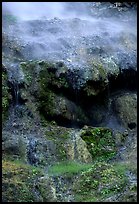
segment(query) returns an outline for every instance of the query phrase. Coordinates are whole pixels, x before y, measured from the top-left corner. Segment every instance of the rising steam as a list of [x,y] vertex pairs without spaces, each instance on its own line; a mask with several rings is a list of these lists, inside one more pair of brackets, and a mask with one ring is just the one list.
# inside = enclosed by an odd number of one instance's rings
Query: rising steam
[[[103,7],[98,9],[94,6],[93,2],[2,2],[2,14],[8,13],[13,15],[26,22],[19,23],[14,27],[9,28],[5,26],[5,31],[11,36],[16,37],[21,40],[20,43],[24,42],[26,49],[24,49],[25,54],[28,53],[29,57],[33,56],[36,58],[48,58],[54,56],[54,58],[63,59],[70,58],[70,61],[75,61],[79,63],[79,59],[87,61],[86,60],[89,52],[94,49],[101,49],[101,51],[105,50],[111,55],[119,50],[123,52],[132,52],[136,51],[136,44],[137,28],[136,24],[137,19],[136,15],[136,11],[133,10],[125,12],[126,13],[122,12],[122,16],[118,15],[121,14],[116,10],[106,9],[104,5]],[[30,22],[30,20],[38,20],[40,19],[45,21],[39,21],[36,25],[36,22]],[[128,41],[125,39],[129,39]]]

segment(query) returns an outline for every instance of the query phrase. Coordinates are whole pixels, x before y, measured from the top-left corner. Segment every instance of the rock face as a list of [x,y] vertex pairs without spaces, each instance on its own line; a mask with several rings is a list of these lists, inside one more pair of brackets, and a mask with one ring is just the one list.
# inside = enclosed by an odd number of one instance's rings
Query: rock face
[[67,157],[68,160],[75,160],[79,162],[88,163],[92,162],[92,157],[89,151],[88,150],[86,143],[83,141],[80,135],[81,134],[77,132],[77,133],[73,131],[73,133],[71,133],[71,138],[67,143],[66,147]]
[[25,162],[26,160],[26,155],[27,147],[27,143],[26,139],[22,138],[21,135],[12,134],[8,132],[3,132],[3,141],[2,145],[3,151],[4,154],[13,155],[18,158],[22,158]]
[[[35,201],[42,202],[46,202],[50,201],[52,202],[56,201],[56,197],[55,193],[53,189],[53,184],[52,180],[45,175],[44,174],[44,173],[40,171],[42,170],[36,169],[26,164],[19,163],[15,163],[12,161],[3,161],[3,178],[4,176],[3,183],[3,201],[6,202],[14,202],[12,201],[19,202],[37,202]],[[9,178],[9,174],[10,176],[10,181]]]
[[114,100],[114,104],[113,105],[117,115],[118,115],[119,119],[126,127],[127,128],[133,129],[136,128],[137,124],[137,95],[135,94],[125,94],[123,95],[118,97]]
[[3,65],[2,67],[2,115],[3,121],[4,121],[7,115],[7,112],[9,108],[11,99],[12,98],[9,87],[8,86],[8,78],[6,69]]
[[69,2],[63,5],[74,12],[72,18],[69,13],[66,18],[61,18],[30,20],[20,20],[10,14],[3,14],[2,53],[3,64],[2,69],[2,105],[3,127],[2,141],[3,159],[3,202],[108,202],[126,202],[131,201],[136,202],[137,193],[137,139],[137,97],[136,93],[137,85],[136,36],[136,5],[131,3],[87,2],[86,4],[79,2]]

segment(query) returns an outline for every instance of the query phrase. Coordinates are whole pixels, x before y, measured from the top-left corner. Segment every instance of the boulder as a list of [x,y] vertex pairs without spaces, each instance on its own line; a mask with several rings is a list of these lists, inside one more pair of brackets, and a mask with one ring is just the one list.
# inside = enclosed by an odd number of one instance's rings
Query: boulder
[[85,163],[91,163],[92,161],[92,157],[89,151],[88,152],[88,148],[86,142],[80,137],[80,133],[77,133],[73,131],[73,133],[71,133],[71,137],[72,137],[68,142],[67,140],[66,147],[66,152],[68,160],[74,160]]
[[27,148],[26,150],[27,146],[27,140],[23,137],[21,136],[23,135],[18,135],[10,132],[4,131],[3,130],[2,138],[3,142],[2,143],[2,147],[3,153],[8,155],[11,156],[23,159],[25,162],[27,159],[26,154]]
[[113,102],[113,108],[119,119],[122,124],[127,128],[132,129],[136,128],[137,124],[137,96],[134,92],[134,94],[130,93],[127,93],[117,97]]

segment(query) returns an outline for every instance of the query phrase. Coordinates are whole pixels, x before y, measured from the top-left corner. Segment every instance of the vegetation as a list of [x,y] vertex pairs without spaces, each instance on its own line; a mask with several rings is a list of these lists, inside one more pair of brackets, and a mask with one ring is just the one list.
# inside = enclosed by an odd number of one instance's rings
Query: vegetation
[[55,154],[58,160],[59,162],[59,160],[62,161],[67,160],[66,148],[65,143],[66,140],[69,139],[69,130],[68,132],[67,128],[54,126],[51,126],[51,130],[46,130],[45,134],[48,141],[49,140],[53,141],[53,143],[55,147]]
[[72,176],[88,169],[92,166],[91,164],[79,163],[78,163],[74,161],[69,162],[65,161],[63,162],[61,162],[57,163],[50,167],[48,173],[51,175],[58,175],[56,176],[63,175]]
[[63,66],[59,68],[62,71],[60,72],[59,70],[59,75],[61,76],[57,76],[58,72],[56,75],[57,67],[59,65],[45,61],[30,61],[28,62],[24,62],[20,63],[22,69],[25,74],[25,83],[31,95],[35,96],[38,102],[38,109],[40,110],[41,114],[47,116],[45,115],[53,116],[54,114],[53,110],[55,97],[55,92],[61,89],[61,88],[64,89],[68,88],[68,83],[66,79],[62,74],[65,69]]
[[84,202],[105,201],[106,198],[116,194],[125,190],[126,186],[128,183],[127,176],[126,178],[125,172],[126,168],[119,163],[116,165],[109,164],[105,162],[97,162],[92,165],[92,167],[82,173],[74,185],[74,188],[73,188],[77,202]]
[[105,159],[105,160],[113,157],[116,153],[116,147],[115,142],[113,137],[112,132],[110,129],[101,127],[94,128],[92,127],[87,127],[82,130],[81,135],[82,139],[86,142],[88,149],[91,154],[93,159]]
[[39,177],[44,176],[43,172],[39,169],[35,167],[28,165],[17,160],[13,161],[5,160],[2,163],[2,170],[3,168],[2,177],[2,190],[3,202],[33,202],[37,200],[37,199],[34,192],[35,191],[36,179]]
[[7,73],[4,71],[2,71],[2,117],[4,121],[7,115],[7,113],[9,106],[11,98],[11,95],[9,90],[8,83]]

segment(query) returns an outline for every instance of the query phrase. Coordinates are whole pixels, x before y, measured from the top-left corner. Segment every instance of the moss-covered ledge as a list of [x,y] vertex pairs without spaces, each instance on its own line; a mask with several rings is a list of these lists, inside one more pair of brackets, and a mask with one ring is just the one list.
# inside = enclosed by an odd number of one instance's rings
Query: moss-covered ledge
[[117,151],[115,142],[113,137],[112,130],[108,128],[102,127],[95,127],[85,126],[81,131],[81,138],[86,142],[88,149],[91,154],[93,159],[107,159],[112,158],[115,154],[116,156],[116,151]]

